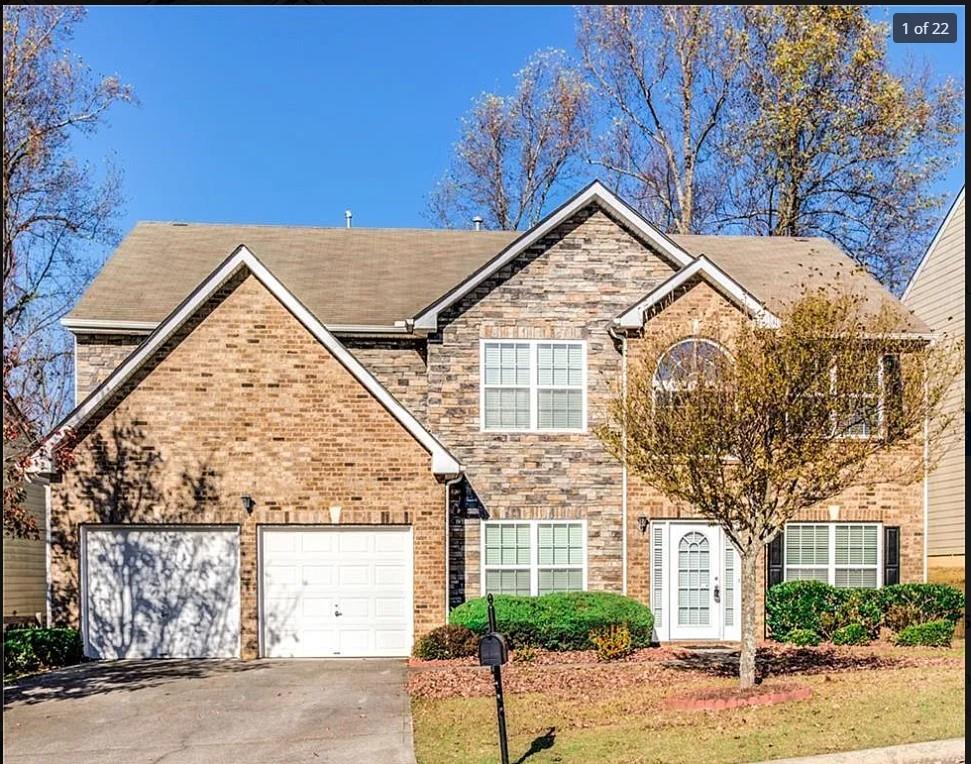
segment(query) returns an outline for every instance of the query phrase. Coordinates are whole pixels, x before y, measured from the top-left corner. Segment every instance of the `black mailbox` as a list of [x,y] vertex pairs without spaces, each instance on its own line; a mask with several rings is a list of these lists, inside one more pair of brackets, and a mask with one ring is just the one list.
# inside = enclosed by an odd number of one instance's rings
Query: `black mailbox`
[[479,643],[479,664],[483,666],[500,666],[508,662],[508,647],[505,637],[501,634],[494,632],[490,632],[481,637]]

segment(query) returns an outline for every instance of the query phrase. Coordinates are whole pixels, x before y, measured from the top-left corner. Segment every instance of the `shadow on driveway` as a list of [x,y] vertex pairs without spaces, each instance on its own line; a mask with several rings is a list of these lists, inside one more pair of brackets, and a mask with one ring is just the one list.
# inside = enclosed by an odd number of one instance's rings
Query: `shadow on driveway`
[[202,679],[222,674],[263,669],[269,664],[228,660],[172,660],[142,661],[89,662],[24,678],[4,686],[3,706],[5,710],[21,705],[88,697],[116,692],[131,692],[180,680]]

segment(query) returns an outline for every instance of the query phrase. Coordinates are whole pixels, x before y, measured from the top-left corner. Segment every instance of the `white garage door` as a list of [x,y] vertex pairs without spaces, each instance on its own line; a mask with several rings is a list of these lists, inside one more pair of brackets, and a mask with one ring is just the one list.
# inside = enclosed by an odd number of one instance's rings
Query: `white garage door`
[[111,659],[132,658],[159,658],[238,657],[240,638],[239,567],[239,529],[188,526],[153,528],[135,527],[85,528],[83,534],[85,651],[91,657]]
[[329,657],[408,656],[412,646],[412,536],[410,528],[265,528],[261,533],[263,654],[268,657]]

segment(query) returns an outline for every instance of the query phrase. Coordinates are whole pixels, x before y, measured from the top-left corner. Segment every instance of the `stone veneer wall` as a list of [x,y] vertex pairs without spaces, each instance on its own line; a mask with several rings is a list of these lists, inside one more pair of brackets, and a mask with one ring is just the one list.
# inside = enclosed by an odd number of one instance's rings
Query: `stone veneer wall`
[[[51,580],[55,623],[79,624],[79,526],[83,523],[229,523],[241,527],[242,656],[247,659],[257,656],[257,529],[261,524],[330,523],[329,506],[343,506],[341,524],[398,524],[414,526],[414,619],[416,635],[445,621],[445,515],[443,486],[432,476],[430,455],[257,280],[244,274],[228,284],[109,402],[100,418],[78,433],[77,462],[52,489],[52,541]],[[240,495],[251,494],[257,502],[252,516],[241,510]]]
[[147,335],[139,334],[77,334],[75,344],[75,367],[76,403],[83,400],[119,365],[143,342]]
[[339,337],[341,341],[396,399],[423,423],[426,417],[427,381],[427,360],[424,340],[408,339],[375,339],[351,337]]
[[[622,358],[619,344],[607,333],[611,320],[675,270],[599,209],[592,206],[570,219],[443,314],[438,335],[429,338],[427,419],[430,428],[467,468],[466,490],[456,493],[451,518],[451,602],[456,603],[479,594],[480,513],[496,519],[587,519],[588,583],[590,590],[622,591],[622,469],[605,451],[592,430],[603,418],[603,408],[621,383]],[[480,339],[573,339],[586,341],[588,369],[588,431],[576,435],[480,432]]]

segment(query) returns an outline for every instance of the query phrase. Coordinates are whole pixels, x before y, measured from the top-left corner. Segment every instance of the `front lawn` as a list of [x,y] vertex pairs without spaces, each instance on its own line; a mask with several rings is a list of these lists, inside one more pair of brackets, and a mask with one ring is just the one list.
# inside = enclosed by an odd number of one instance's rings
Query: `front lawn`
[[[547,762],[743,762],[964,736],[964,643],[947,650],[897,648],[884,645],[857,648],[769,649],[761,653],[765,685],[798,683],[812,688],[811,700],[723,711],[676,711],[663,707],[665,697],[736,685],[723,666],[667,651],[643,652],[633,662],[605,664],[585,662],[574,665],[511,664],[505,671],[511,760],[531,764]],[[497,756],[494,697],[485,694],[491,685],[486,669],[462,667],[442,670],[419,668],[412,677],[415,746],[419,764],[496,762]]]

